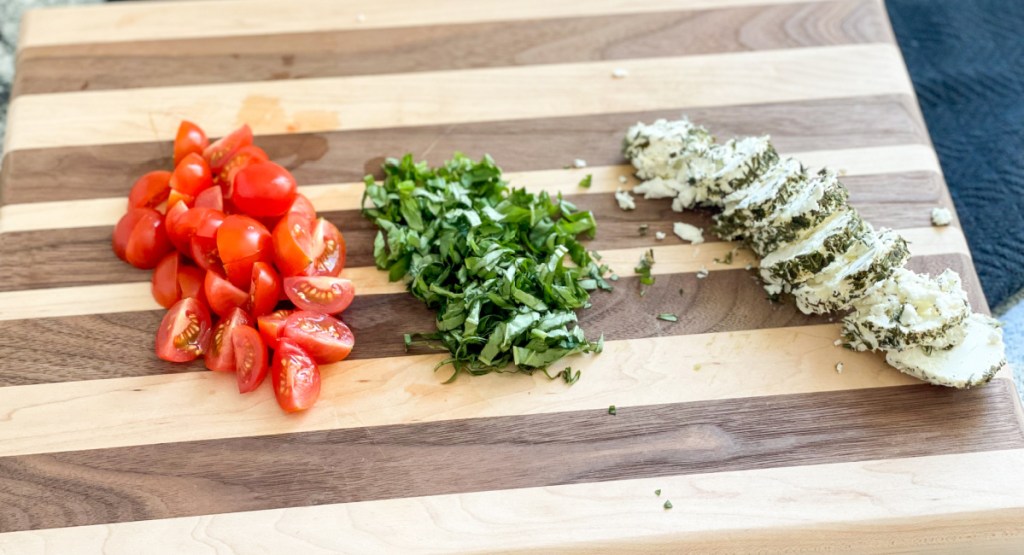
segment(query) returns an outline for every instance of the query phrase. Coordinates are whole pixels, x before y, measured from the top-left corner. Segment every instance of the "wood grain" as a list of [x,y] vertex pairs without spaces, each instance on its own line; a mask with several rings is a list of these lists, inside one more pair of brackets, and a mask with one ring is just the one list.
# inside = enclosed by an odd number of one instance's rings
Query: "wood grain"
[[109,42],[23,48],[19,53],[19,71],[15,76],[12,95],[130,88],[363,75],[656,57],[889,41],[891,34],[873,0],[845,0],[837,2],[744,6],[688,11],[585,16],[508,21],[422,27],[378,28],[235,37],[174,38],[141,42]]
[[[1005,469],[1024,466],[1024,450],[999,451],[726,472],[456,494],[245,512],[0,534],[0,546],[21,554],[61,555],[78,550],[165,554],[207,551],[212,542],[244,553],[257,551],[331,553],[341,551],[423,553],[469,551],[516,553],[549,552],[615,554],[639,550],[652,553],[723,552],[750,554],[790,550],[937,553],[1012,553],[1024,539],[1024,516],[1017,501],[1024,495],[1024,478]],[[677,501],[671,511],[663,510],[656,489]],[[548,515],[572,515],[552,527]]]
[[[569,166],[574,158],[584,158],[592,167],[623,164],[620,141],[625,129],[639,121],[680,117],[680,109],[510,121],[316,133],[302,133],[262,136],[256,141],[275,160],[289,168],[301,185],[361,181],[365,174],[378,172],[384,157],[406,152],[437,165],[459,150],[475,158],[489,152],[505,171],[517,172],[556,169]],[[897,95],[748,105],[731,107],[687,108],[684,112],[722,137],[769,134],[781,152],[808,152],[873,147],[928,144],[927,134],[911,97]],[[164,141],[5,152],[0,171],[0,197],[7,204],[123,196],[138,175],[171,166],[171,142]]]
[[[675,109],[894,94],[913,94],[898,49],[892,44],[868,44],[642,59],[364,76],[27,95],[14,98],[9,106],[4,151],[67,146],[129,143],[173,138],[182,118],[199,121],[210,136],[221,136],[247,122],[257,134],[367,129],[598,114],[631,111]],[[611,73],[622,66],[631,71],[628,79],[613,79]],[[564,94],[586,86],[587,95]]]
[[[210,2],[194,1],[142,5],[122,4],[102,9],[92,7],[60,8],[31,12],[25,19],[19,41],[19,49],[58,44],[125,42],[142,42],[166,39],[195,39],[207,37],[233,37],[330,30],[351,30],[363,28],[402,28],[497,21],[507,22],[573,16],[618,15],[666,11],[666,4],[658,0],[623,1],[615,0],[595,0],[583,6],[571,1],[525,0],[496,11],[471,0],[439,0],[426,5],[412,0],[392,0],[385,2],[358,0],[339,5],[332,0],[306,0],[300,9],[281,5],[270,0],[251,0],[243,4],[229,1]],[[765,4],[804,3],[808,0],[681,0],[673,3],[672,9],[691,10]]]
[[[613,416],[601,410],[458,420],[443,422],[204,441],[0,458],[0,531],[14,531],[381,499],[689,474],[1023,448],[1024,435],[1017,423],[1004,418],[1016,401],[1012,388],[1003,380],[969,392],[918,386],[625,408]],[[951,428],[948,420],[966,424]]]

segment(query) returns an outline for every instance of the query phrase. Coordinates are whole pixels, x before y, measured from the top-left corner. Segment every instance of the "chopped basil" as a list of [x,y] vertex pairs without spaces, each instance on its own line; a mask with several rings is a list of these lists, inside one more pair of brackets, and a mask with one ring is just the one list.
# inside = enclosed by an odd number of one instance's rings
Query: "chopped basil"
[[[655,262],[654,257],[653,249],[649,249],[648,251],[645,251],[638,264],[634,269],[635,273],[640,275],[640,285],[651,285],[655,282],[655,278],[652,276],[651,271]],[[642,296],[645,290],[641,289],[641,294]]]
[[656,489],[654,493],[655,493],[656,496],[660,496],[662,492],[662,490],[660,489]]
[[668,500],[666,500],[663,506],[665,508],[664,509],[668,510],[673,508],[673,504]]
[[615,405],[610,405],[608,409],[608,414],[611,415],[615,415],[617,414],[617,410]]
[[678,316],[672,313],[662,313],[657,316],[658,319],[671,322],[678,322]]
[[579,187],[584,188],[590,188],[592,183],[592,174],[588,174],[578,183]]
[[648,232],[649,228],[649,224],[640,224],[638,231],[640,236],[646,236]]
[[[405,335],[405,347],[422,346],[447,350],[451,354],[437,366],[453,365],[452,381],[462,372],[474,375],[517,370],[526,373],[545,368],[570,354],[601,352],[604,338],[589,340],[578,325],[575,310],[587,306],[591,290],[612,288],[604,277],[608,272],[576,237],[581,234],[593,236],[596,226],[592,213],[579,210],[561,197],[511,188],[489,155],[476,162],[460,154],[437,169],[413,161],[412,155],[385,161],[383,183],[367,175],[362,212],[380,228],[373,247],[376,267],[388,271],[392,282],[406,277],[410,293],[437,312],[436,331]],[[557,374],[570,384],[580,377],[567,369]]]

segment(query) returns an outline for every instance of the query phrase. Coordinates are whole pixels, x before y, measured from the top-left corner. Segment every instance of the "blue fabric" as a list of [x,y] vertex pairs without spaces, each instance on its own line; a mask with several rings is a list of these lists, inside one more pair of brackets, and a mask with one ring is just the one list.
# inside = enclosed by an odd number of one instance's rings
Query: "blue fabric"
[[975,264],[990,305],[998,306],[1024,286],[1024,111],[1024,0],[887,0],[888,11],[912,79],[959,216],[974,256]]

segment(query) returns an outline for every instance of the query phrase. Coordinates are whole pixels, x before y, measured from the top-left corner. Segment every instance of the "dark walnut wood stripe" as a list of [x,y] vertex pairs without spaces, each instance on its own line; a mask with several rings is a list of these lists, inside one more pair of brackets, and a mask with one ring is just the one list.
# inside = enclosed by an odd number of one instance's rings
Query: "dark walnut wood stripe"
[[873,0],[848,0],[836,2],[757,6],[707,10],[412,27],[234,37],[67,45],[22,49],[14,87],[14,95],[43,93],[379,74],[658,57],[892,41],[892,34]]
[[[717,271],[701,281],[692,274],[661,275],[643,298],[638,295],[638,282],[630,276],[620,279],[611,293],[595,292],[591,309],[580,311],[581,325],[592,335],[604,334],[607,340],[615,340],[773,328],[825,323],[829,318],[802,315],[788,299],[776,304],[768,301],[754,273],[739,269]],[[153,338],[164,311],[150,311],[12,321],[0,321],[0,387],[162,374],[175,372],[204,371],[201,361],[188,365],[161,362],[152,352]],[[433,330],[434,314],[408,294],[358,297],[342,317],[353,329],[358,339],[351,358],[360,359],[404,356],[403,333]],[[909,265],[913,270],[935,274],[949,267],[961,274],[975,310],[987,310],[978,280],[969,259],[962,254],[914,258]],[[680,316],[680,322],[673,323],[656,320],[656,314],[672,311]]]
[[[112,229],[108,227],[92,227],[4,233],[0,237],[0,291],[111,283],[131,283],[150,279],[150,273],[131,268],[115,257],[110,246]],[[593,211],[599,223],[598,235],[589,244],[593,249],[602,250],[679,243],[672,233],[672,222],[683,221],[708,230],[712,223],[710,212],[700,211],[672,212],[669,200],[637,202],[637,210],[621,211],[612,194],[571,194],[579,188],[576,181],[586,173],[582,170],[565,183],[563,190],[569,199],[583,209]],[[940,175],[932,173],[913,173],[849,177],[844,179],[852,192],[852,201],[866,218],[876,226],[902,228],[930,226],[930,208],[942,205],[953,207],[944,191]],[[356,210],[323,213],[345,234],[347,246],[347,267],[373,266],[372,247],[376,228]],[[655,231],[666,232],[669,237],[663,242],[655,241]],[[647,236],[639,236],[639,224],[650,224]],[[51,271],[53,260],[60,260],[62,272]],[[706,233],[706,241],[713,242],[718,240],[710,233]]]
[[599,410],[401,425],[0,458],[0,531],[28,530],[300,506],[666,476],[1000,450],[1024,447],[1024,435],[1014,418],[1014,391],[1006,379],[967,392],[924,385],[623,408],[614,416]]
[[[770,133],[779,149],[789,152],[928,143],[928,135],[910,96],[882,96],[756,105],[624,113],[465,124],[262,136],[256,142],[275,160],[292,170],[298,182],[303,185],[361,181],[365,173],[378,171],[383,158],[409,152],[436,165],[460,150],[475,158],[489,152],[506,171],[526,171],[563,168],[579,157],[596,166],[624,163],[620,150],[624,131],[638,121],[678,117],[684,112],[723,138]],[[136,178],[148,171],[170,167],[171,142],[158,142],[19,150],[6,153],[0,176],[0,198],[4,204],[125,196]]]

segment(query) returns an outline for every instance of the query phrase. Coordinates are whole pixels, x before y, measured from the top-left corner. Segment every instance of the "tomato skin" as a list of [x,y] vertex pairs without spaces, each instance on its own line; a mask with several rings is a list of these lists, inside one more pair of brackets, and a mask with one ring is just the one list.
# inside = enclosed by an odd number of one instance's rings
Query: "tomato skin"
[[283,286],[286,296],[301,310],[320,312],[327,314],[336,314],[345,310],[354,299],[355,291],[353,283],[348,279],[330,276],[292,276],[285,278]]
[[215,178],[215,184],[223,190],[225,198],[231,198],[234,189],[233,186],[236,175],[243,169],[250,165],[269,161],[269,156],[259,147],[251,144],[239,148],[224,165]]
[[315,220],[317,216],[316,211],[311,201],[306,196],[301,193],[296,193],[296,197],[288,211],[289,212],[296,212],[305,215],[312,220]]
[[184,362],[195,360],[208,348],[211,334],[211,321],[209,313],[205,306],[194,298],[189,297],[176,302],[164,316],[157,332],[155,343],[155,352],[160,359],[172,362]]
[[226,317],[234,308],[244,308],[250,300],[247,292],[236,287],[215,270],[207,270],[204,282],[204,290],[210,309],[219,316]]
[[216,234],[217,248],[229,279],[239,288],[247,287],[251,279],[252,266],[256,261],[271,262],[273,258],[273,243],[271,234],[259,221],[244,215],[234,214],[226,217]]
[[288,317],[296,311],[289,309],[282,309],[257,317],[257,326],[259,331],[267,346],[271,349],[277,349],[280,332]]
[[202,154],[203,158],[207,161],[213,173],[220,173],[226,164],[235,153],[243,147],[252,144],[253,140],[253,134],[250,127],[246,124],[229,134],[219,139],[205,148]]
[[287,339],[302,347],[319,364],[327,364],[343,360],[350,354],[354,344],[354,336],[348,326],[339,320],[329,315],[317,312],[299,310],[289,315],[280,332],[280,341]]
[[176,250],[165,256],[155,268],[151,281],[151,290],[153,298],[164,308],[171,308],[181,297],[181,291],[178,278],[179,266],[181,262],[180,255]]
[[174,155],[173,162],[176,167],[186,155],[194,153],[201,155],[209,144],[208,138],[203,130],[197,125],[184,119],[179,126],[174,143]]
[[196,196],[194,206],[197,207],[207,207],[222,212],[224,211],[224,204],[223,193],[219,187],[211,187],[204,190]]
[[235,307],[213,327],[209,345],[204,355],[205,366],[212,371],[234,371],[236,364],[232,336],[240,329],[253,326],[252,319],[245,311]]
[[189,265],[183,260],[178,269],[177,279],[181,298],[186,298],[191,297],[200,301],[204,306],[208,306],[205,295],[204,287],[205,275],[205,271],[194,266]]
[[113,250],[118,256],[133,266],[143,269],[150,269],[156,267],[164,256],[171,250],[172,246],[167,236],[162,215],[153,208],[132,208],[124,215],[115,227],[112,240]]
[[287,212],[294,202],[297,191],[296,181],[289,171],[276,163],[268,161],[249,165],[238,172],[234,179],[232,201],[244,213],[257,217],[270,217],[279,216]]
[[267,348],[257,330],[248,326],[235,329],[231,336],[234,354],[236,375],[239,391],[243,394],[255,390],[264,380],[268,372],[268,361]]
[[194,152],[185,156],[175,168],[169,182],[171,190],[169,202],[174,202],[179,199],[184,200],[188,206],[193,206],[196,195],[213,185],[213,175],[207,162],[199,155]]
[[184,215],[190,209],[184,202],[179,200],[173,204],[169,202],[165,217],[165,226],[168,237],[177,250],[185,255],[190,252],[189,237],[185,236],[183,232],[179,232],[179,225]]
[[156,208],[167,199],[170,192],[170,184],[171,172],[165,171],[152,171],[142,175],[133,185],[128,196],[128,208]]
[[283,410],[287,412],[296,412],[308,409],[314,405],[320,393],[321,387],[321,378],[319,367],[309,354],[291,340],[282,338],[274,355],[271,370],[271,377],[276,399]]
[[277,273],[270,264],[261,261],[253,263],[252,270],[251,283],[249,287],[249,302],[248,307],[251,314],[256,317],[264,315],[273,311],[281,294],[281,280]]

